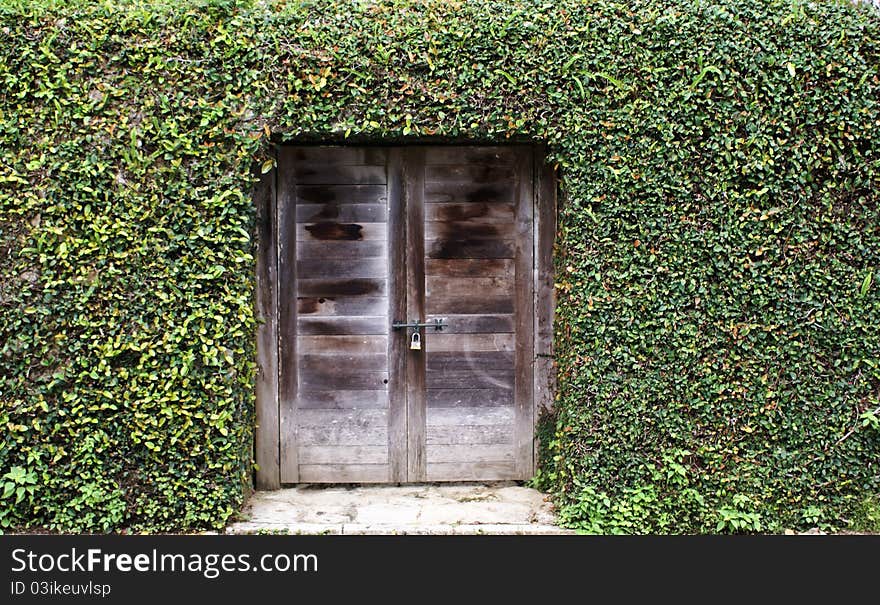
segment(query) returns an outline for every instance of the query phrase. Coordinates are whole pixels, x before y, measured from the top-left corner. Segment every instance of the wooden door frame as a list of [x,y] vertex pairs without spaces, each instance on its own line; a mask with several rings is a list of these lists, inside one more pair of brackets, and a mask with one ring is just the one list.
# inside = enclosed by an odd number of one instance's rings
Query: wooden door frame
[[[281,380],[295,380],[295,376],[284,376],[281,360],[291,356],[281,354],[282,342],[289,348],[296,317],[282,323],[280,308],[279,272],[293,270],[295,242],[279,242],[279,201],[279,196],[290,190],[292,183],[279,183],[279,178],[290,179],[293,170],[280,164],[291,154],[275,153],[277,168],[256,176],[253,196],[256,207],[256,284],[255,301],[257,324],[256,336],[257,360],[255,392],[256,412],[254,451],[256,465],[254,486],[259,490],[277,490],[285,483],[296,483],[295,475],[281,476],[282,456],[288,464],[294,463],[295,448],[286,447],[282,434],[285,428],[281,413],[280,392],[295,392],[290,385],[282,385]],[[554,167],[546,164],[546,147],[533,145],[531,173],[533,182],[532,243],[533,306],[532,377],[516,377],[530,381],[533,401],[531,426],[532,434],[541,409],[552,409],[555,394],[555,370],[553,360],[553,324],[555,305],[553,251],[557,222],[557,179]],[[391,423],[395,425],[405,422],[403,406],[390,401]],[[408,183],[406,174],[389,174],[388,186],[399,191]],[[531,463],[524,470],[529,476],[535,472],[537,451],[536,439],[532,439]],[[392,468],[392,477],[404,478],[407,469]],[[398,443],[389,443],[389,448],[406,447]],[[406,146],[389,146],[392,153]],[[388,230],[401,227],[392,220]],[[394,199],[399,195],[389,195],[389,205]],[[403,250],[393,250],[393,254],[404,254]]]

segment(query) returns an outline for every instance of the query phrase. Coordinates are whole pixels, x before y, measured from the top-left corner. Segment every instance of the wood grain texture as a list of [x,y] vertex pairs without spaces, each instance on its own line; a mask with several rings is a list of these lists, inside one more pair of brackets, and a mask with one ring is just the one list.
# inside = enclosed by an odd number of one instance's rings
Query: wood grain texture
[[364,335],[362,336],[303,336],[298,339],[299,355],[315,355],[340,356],[363,355],[386,353],[388,335]]
[[552,409],[555,393],[555,369],[553,363],[553,330],[555,307],[555,298],[553,254],[557,225],[557,203],[556,198],[557,182],[554,168],[544,162],[543,154],[536,153],[535,168],[538,179],[536,186],[535,247],[536,252],[535,267],[535,352],[536,358],[535,381],[535,401],[537,409]]
[[427,411],[426,418],[426,423],[429,427],[442,426],[476,426],[480,425],[501,426],[507,426],[512,430],[517,410],[512,406],[502,407],[466,407],[432,408]]
[[[538,387],[535,358],[552,345],[552,240],[555,233],[555,188],[552,220],[545,215],[550,194],[536,157],[529,147],[281,148],[276,194],[279,372],[278,390],[280,434],[277,439],[279,482],[380,482],[523,479],[533,473],[535,394],[545,398],[549,390]],[[422,330],[422,351],[410,351],[408,330],[390,332],[390,321],[444,318],[450,327],[442,332]],[[272,447],[259,435],[263,458]]]
[[368,257],[351,260],[323,259],[298,259],[297,264],[298,275],[301,279],[318,278],[386,278],[388,271],[386,259],[380,257],[372,258]]
[[514,387],[514,368],[512,363],[509,367],[501,369],[490,369],[480,368],[458,369],[452,370],[445,368],[437,370],[428,369],[426,375],[426,388],[431,389],[507,389],[512,391]]
[[510,240],[516,237],[515,224],[511,221],[483,222],[469,221],[433,221],[425,223],[425,239],[432,240],[457,241],[462,240],[472,241],[477,240]]
[[297,348],[296,320],[297,316],[296,250],[297,232],[295,220],[295,188],[296,184],[293,155],[293,149],[282,147],[279,152],[278,167],[277,223],[278,260],[279,376],[280,444],[280,478],[282,483],[298,483],[298,448],[296,414],[297,385],[298,373],[296,364]]
[[431,431],[427,433],[426,440],[427,445],[459,445],[463,446],[478,445],[507,444],[513,449],[514,437],[512,427],[508,425],[442,425],[433,427]]
[[487,259],[514,258],[516,245],[513,239],[461,239],[453,236],[449,238],[426,240],[425,246],[429,258],[436,259]]
[[510,147],[479,147],[449,146],[447,147],[430,147],[425,149],[425,164],[430,165],[442,165],[465,166],[469,165],[510,166],[513,161],[514,150]]
[[427,316],[428,322],[438,319],[443,319],[449,325],[443,328],[443,333],[450,334],[489,333],[489,334],[514,332],[514,316],[510,314],[435,314],[429,312]]
[[432,445],[427,446],[427,458],[429,469],[432,464],[439,463],[469,463],[498,462],[513,463],[513,446],[504,444],[482,445],[472,445],[466,448],[455,445]]
[[464,463],[431,463],[427,464],[426,481],[490,481],[511,480],[521,478],[513,462],[471,462]]
[[301,480],[307,483],[384,483],[389,481],[389,468],[387,464],[335,464],[331,465],[323,464],[321,465],[302,465],[300,470]]
[[297,223],[296,228],[297,240],[304,243],[323,242],[356,242],[383,241],[387,239],[387,224],[383,222],[359,223],[350,223],[328,220],[311,223]]
[[515,464],[517,477],[528,478],[533,475],[534,449],[534,378],[533,371],[534,349],[534,272],[533,228],[534,222],[533,157],[530,149],[521,148],[517,156],[517,183],[518,187],[516,257],[516,283],[515,290],[516,326],[515,417]]
[[355,260],[370,257],[386,258],[387,246],[385,241],[378,240],[372,241],[327,241],[313,240],[308,242],[298,242],[297,247],[297,258],[302,259],[336,259]]
[[276,180],[277,172],[273,170],[261,176],[255,187],[254,196],[257,212],[256,296],[257,330],[257,350],[255,460],[257,467],[255,475],[255,487],[260,490],[274,490],[280,487],[280,454],[278,378],[277,256],[276,237]]
[[502,183],[514,180],[516,176],[514,166],[505,163],[499,165],[477,164],[445,165],[425,165],[425,183],[441,183],[447,186],[452,183],[465,183],[469,185],[491,184]]
[[[397,148],[389,151],[387,168],[388,180],[388,229],[389,235],[388,258],[389,294],[387,323],[405,319],[407,315],[407,288],[406,257],[407,249],[406,224],[406,196],[403,149]],[[388,338],[388,385],[389,407],[388,425],[389,429],[387,446],[389,469],[389,480],[393,482],[404,482],[408,480],[407,380],[405,333],[391,332]]]
[[436,259],[428,258],[426,262],[426,275],[430,276],[463,277],[477,278],[482,277],[492,277],[513,280],[515,275],[513,259]]
[[346,223],[382,223],[387,221],[387,208],[385,204],[343,204],[330,203],[326,204],[301,204],[297,206],[297,223],[317,223],[327,221],[334,221]]
[[356,315],[373,316],[387,315],[388,303],[387,297],[352,296],[316,297],[306,297],[300,296],[297,300],[298,317],[307,317],[358,316]]
[[388,460],[388,450],[386,446],[302,446],[299,453],[300,465],[355,464],[386,464]]
[[329,184],[383,184],[387,181],[384,166],[356,165],[341,165],[335,162],[327,163],[302,163],[296,162],[294,166],[295,176],[298,183],[304,185]]
[[455,388],[441,389],[428,389],[426,393],[427,407],[490,407],[513,406],[515,396],[511,388],[487,388],[483,389],[471,388],[467,389]]
[[330,164],[341,166],[348,165],[363,165],[384,166],[388,152],[386,148],[378,147],[315,146],[314,146],[304,146],[291,149],[292,159],[299,163]]
[[426,220],[429,224],[433,222],[445,223],[451,220],[468,225],[493,225],[499,223],[513,223],[515,216],[515,205],[511,203],[507,204],[497,203],[493,204],[481,203],[436,203],[426,205]]
[[299,204],[376,204],[384,205],[387,201],[386,185],[359,185],[343,184],[341,185],[326,185],[296,186],[296,193]]
[[387,408],[389,401],[389,393],[386,389],[378,390],[348,390],[336,389],[328,390],[300,391],[298,401],[298,409],[343,409],[347,410],[356,409]]
[[481,203],[494,204],[499,203],[506,204],[515,203],[516,199],[515,188],[509,183],[479,184],[464,182],[457,183],[439,182],[426,183],[425,192],[425,204],[442,203]]
[[371,316],[349,317],[339,316],[335,317],[299,317],[297,327],[299,335],[377,335],[386,334],[388,330],[386,316]]
[[[406,251],[407,311],[406,318],[425,318],[425,287],[424,195],[425,179],[424,149],[413,148],[405,155],[404,176],[406,196],[406,220],[407,244]],[[426,458],[425,389],[426,377],[425,352],[406,349],[407,400],[407,436],[408,464],[407,481],[426,481]]]
[[387,280],[383,278],[341,278],[337,279],[297,279],[297,294],[301,297],[310,297],[325,298],[357,296],[382,297],[387,296]]
[[435,352],[482,352],[515,351],[516,339],[513,334],[461,334],[431,333],[429,337],[424,344],[426,350],[433,354]]

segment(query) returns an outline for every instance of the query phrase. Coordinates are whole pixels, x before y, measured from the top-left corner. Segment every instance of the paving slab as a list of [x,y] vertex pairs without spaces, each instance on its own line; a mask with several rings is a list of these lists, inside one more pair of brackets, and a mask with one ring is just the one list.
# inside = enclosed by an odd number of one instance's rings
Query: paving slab
[[557,527],[553,507],[547,496],[539,491],[510,482],[492,483],[459,483],[377,486],[343,486],[301,485],[276,491],[258,492],[251,497],[244,511],[242,520],[227,527],[226,532],[237,534],[272,533],[305,534],[386,535],[477,535],[481,534],[528,535],[568,534],[574,532]]

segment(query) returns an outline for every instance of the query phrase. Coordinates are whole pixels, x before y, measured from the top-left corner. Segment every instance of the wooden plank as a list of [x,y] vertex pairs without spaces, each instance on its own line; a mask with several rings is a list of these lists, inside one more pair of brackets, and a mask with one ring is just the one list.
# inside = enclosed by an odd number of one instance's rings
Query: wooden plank
[[353,390],[379,390],[387,388],[388,380],[388,375],[387,371],[375,372],[350,371],[340,366],[328,366],[321,369],[301,369],[299,378],[300,388],[311,390],[330,389]]
[[338,426],[361,427],[386,427],[387,409],[304,409],[298,411],[297,418],[298,427],[325,427]]
[[304,162],[319,163],[331,163],[335,165],[369,165],[384,166],[388,149],[380,147],[317,146],[302,146],[293,149],[293,159],[299,163]]
[[388,429],[384,422],[382,426],[356,426],[341,424],[326,426],[299,426],[297,432],[299,440],[302,445],[323,445],[356,446],[363,445],[386,446],[388,437]]
[[[405,185],[405,196],[407,244],[406,248],[407,318],[423,318],[425,314],[425,288],[424,194],[425,182],[424,148],[413,147],[408,150],[403,165],[403,177]],[[426,379],[425,356],[422,351],[406,350],[407,404],[408,482],[426,480],[425,465],[426,428],[425,421],[425,385]]]
[[299,355],[298,364],[301,371],[320,369],[325,369],[329,367],[342,367],[349,371],[385,371],[388,366],[387,354],[367,354],[359,353],[348,355]]
[[451,370],[447,369],[435,370],[428,368],[426,375],[426,385],[428,389],[514,389],[514,370],[512,366],[504,369],[479,369],[481,368],[458,370]]
[[372,222],[354,223],[340,222],[331,220],[312,223],[297,223],[296,228],[297,240],[304,243],[317,242],[351,242],[384,241],[387,237],[387,225],[383,222]]
[[466,277],[495,277],[513,280],[515,275],[514,268],[514,263],[512,259],[426,259],[426,276]]
[[[346,464],[388,464],[388,451],[387,446],[304,446],[300,448],[299,457],[301,465]],[[497,447],[495,446],[483,446],[487,447]],[[440,452],[441,457],[444,452]]]
[[298,297],[297,304],[298,316],[323,317],[364,315],[369,316],[387,316],[388,298],[383,297],[352,296],[354,297]]
[[352,165],[342,165],[332,162],[332,164],[322,163],[298,163],[294,164],[295,176],[298,183],[303,185],[366,184],[382,184],[386,182],[385,166]]
[[496,239],[505,240],[510,240],[516,237],[515,224],[511,222],[491,222],[451,221],[443,222],[435,221],[425,223],[425,236],[427,240],[479,241]]
[[445,185],[458,182],[470,184],[492,184],[511,181],[516,177],[514,166],[508,165],[465,164],[461,165],[427,165],[425,169],[425,183],[441,183]]
[[304,204],[325,204],[329,203],[348,204],[380,204],[384,206],[387,202],[387,193],[385,185],[354,185],[347,184],[339,185],[296,186],[296,193],[298,202]]
[[333,259],[301,259],[297,261],[297,271],[300,279],[317,278],[387,278],[387,263],[386,259],[378,257],[373,258],[369,257],[351,260]]
[[514,351],[467,351],[443,352],[429,351],[427,355],[427,371],[443,369],[451,370],[474,369],[514,369]]
[[385,464],[339,464],[333,465],[324,464],[320,465],[300,465],[300,475],[303,482],[312,483],[383,483],[389,481],[389,466]]
[[374,297],[387,295],[387,280],[382,278],[342,278],[338,279],[300,279],[297,283],[299,296],[305,297],[369,296]]
[[276,215],[276,188],[275,183],[277,172],[273,170],[260,176],[254,191],[254,199],[257,210],[256,298],[257,328],[257,369],[255,395],[256,403],[255,460],[256,464],[255,485],[258,490],[275,490],[280,488],[280,475],[279,460],[280,450],[278,394],[278,349]]
[[387,408],[389,402],[388,391],[384,390],[338,390],[300,391],[298,401],[298,409],[354,409]]
[[443,332],[449,334],[490,333],[512,333],[514,329],[514,316],[510,314],[447,314],[443,315],[430,313],[426,316],[428,322],[438,319],[444,319],[449,326],[443,328]]
[[428,389],[426,395],[428,408],[439,407],[479,407],[512,406],[514,402],[514,393],[509,389]]
[[280,478],[282,483],[298,483],[298,448],[296,418],[296,402],[298,389],[296,359],[297,355],[296,254],[297,232],[295,222],[295,181],[293,154],[293,148],[283,147],[279,149],[278,168],[278,280],[279,336],[279,398],[280,420]]
[[426,416],[426,423],[429,429],[439,426],[508,426],[512,431],[515,418],[515,409],[511,406],[503,407],[450,407],[428,408]]
[[[387,168],[388,180],[388,232],[392,235],[388,243],[387,273],[389,278],[389,293],[387,322],[405,318],[407,313],[406,253],[407,249],[405,203],[404,159],[402,149],[396,148],[389,151]],[[388,439],[387,446],[389,469],[389,480],[393,482],[406,482],[408,473],[407,450],[407,414],[406,351],[405,334],[391,333],[388,339]]]
[[370,445],[386,445],[388,433],[387,409],[326,409],[304,408],[297,411],[297,433],[301,445],[330,445],[347,446]]
[[427,311],[432,315],[443,317],[454,315],[464,315],[485,313],[495,315],[514,313],[515,303],[513,293],[505,295],[491,295],[479,296],[479,292],[469,291],[469,295],[459,295],[453,292],[440,294],[436,293],[429,298]]
[[387,349],[387,336],[373,335],[364,335],[360,336],[303,336],[298,339],[298,352],[302,355],[315,355],[315,354],[332,356],[336,355],[347,356],[361,354],[372,354],[385,353]]
[[329,221],[348,223],[383,223],[387,221],[387,207],[383,204],[344,204],[329,203],[325,204],[301,204],[297,206],[297,223],[315,223]]
[[467,203],[437,203],[426,205],[426,219],[428,223],[434,222],[449,223],[482,224],[513,223],[515,219],[515,205],[511,203],[507,204]]
[[516,471],[517,477],[530,477],[534,471],[534,367],[534,249],[533,230],[534,224],[533,157],[530,149],[522,149],[518,155],[517,182],[519,191],[517,209],[516,268],[516,349],[515,398],[516,418],[515,423]]
[[426,439],[427,445],[453,445],[508,444],[512,446],[514,439],[513,427],[509,425],[462,425],[456,426],[448,425],[434,426],[427,434]]
[[427,183],[425,189],[425,204],[442,203],[484,203],[493,204],[497,203],[506,204],[514,203],[516,199],[515,188],[509,183],[477,184],[466,182],[452,183],[443,182]]
[[454,295],[463,297],[494,296],[512,295],[514,287],[514,280],[504,277],[468,277],[426,276],[425,285],[428,297],[439,295],[444,296]]
[[516,244],[514,239],[464,239],[448,238],[442,239],[425,240],[425,246],[428,258],[446,259],[469,258],[514,258]]
[[492,481],[522,479],[528,478],[517,471],[513,463],[505,462],[485,462],[475,463],[470,462],[466,463],[431,463],[427,465],[426,481]]
[[535,331],[534,335],[535,359],[534,382],[535,413],[537,418],[540,413],[553,408],[556,390],[556,376],[553,343],[555,300],[553,250],[557,225],[557,211],[556,200],[557,182],[554,168],[545,162],[543,153],[535,153],[535,174],[538,180],[536,188],[535,245]]
[[387,253],[387,245],[385,241],[313,241],[307,242],[298,242],[297,247],[297,255],[299,259],[319,258],[324,259],[342,259],[355,260],[370,257],[380,257],[385,258]]
[[470,445],[466,446],[456,445],[433,445],[427,446],[427,457],[429,468],[431,464],[452,462],[465,463],[514,462],[512,445]]
[[299,317],[297,329],[300,335],[373,335],[386,334],[389,330],[386,316],[362,316],[350,317],[338,316],[336,317]]
[[509,165],[514,161],[513,148],[496,146],[490,147],[454,146],[446,147],[430,147],[425,150],[425,165],[467,165],[471,164],[490,165]]
[[498,351],[515,351],[515,337],[511,334],[448,334],[431,332],[423,344],[424,348],[432,354],[436,352],[475,352]]

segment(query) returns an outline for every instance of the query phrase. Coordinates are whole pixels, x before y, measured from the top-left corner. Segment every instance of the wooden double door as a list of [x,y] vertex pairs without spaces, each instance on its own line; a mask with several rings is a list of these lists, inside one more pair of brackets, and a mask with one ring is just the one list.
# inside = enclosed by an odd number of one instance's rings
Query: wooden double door
[[[400,482],[523,479],[533,473],[534,421],[533,374],[534,348],[534,156],[529,147],[284,147],[279,150],[277,185],[279,482]],[[444,327],[394,327],[394,323],[437,323]]]

